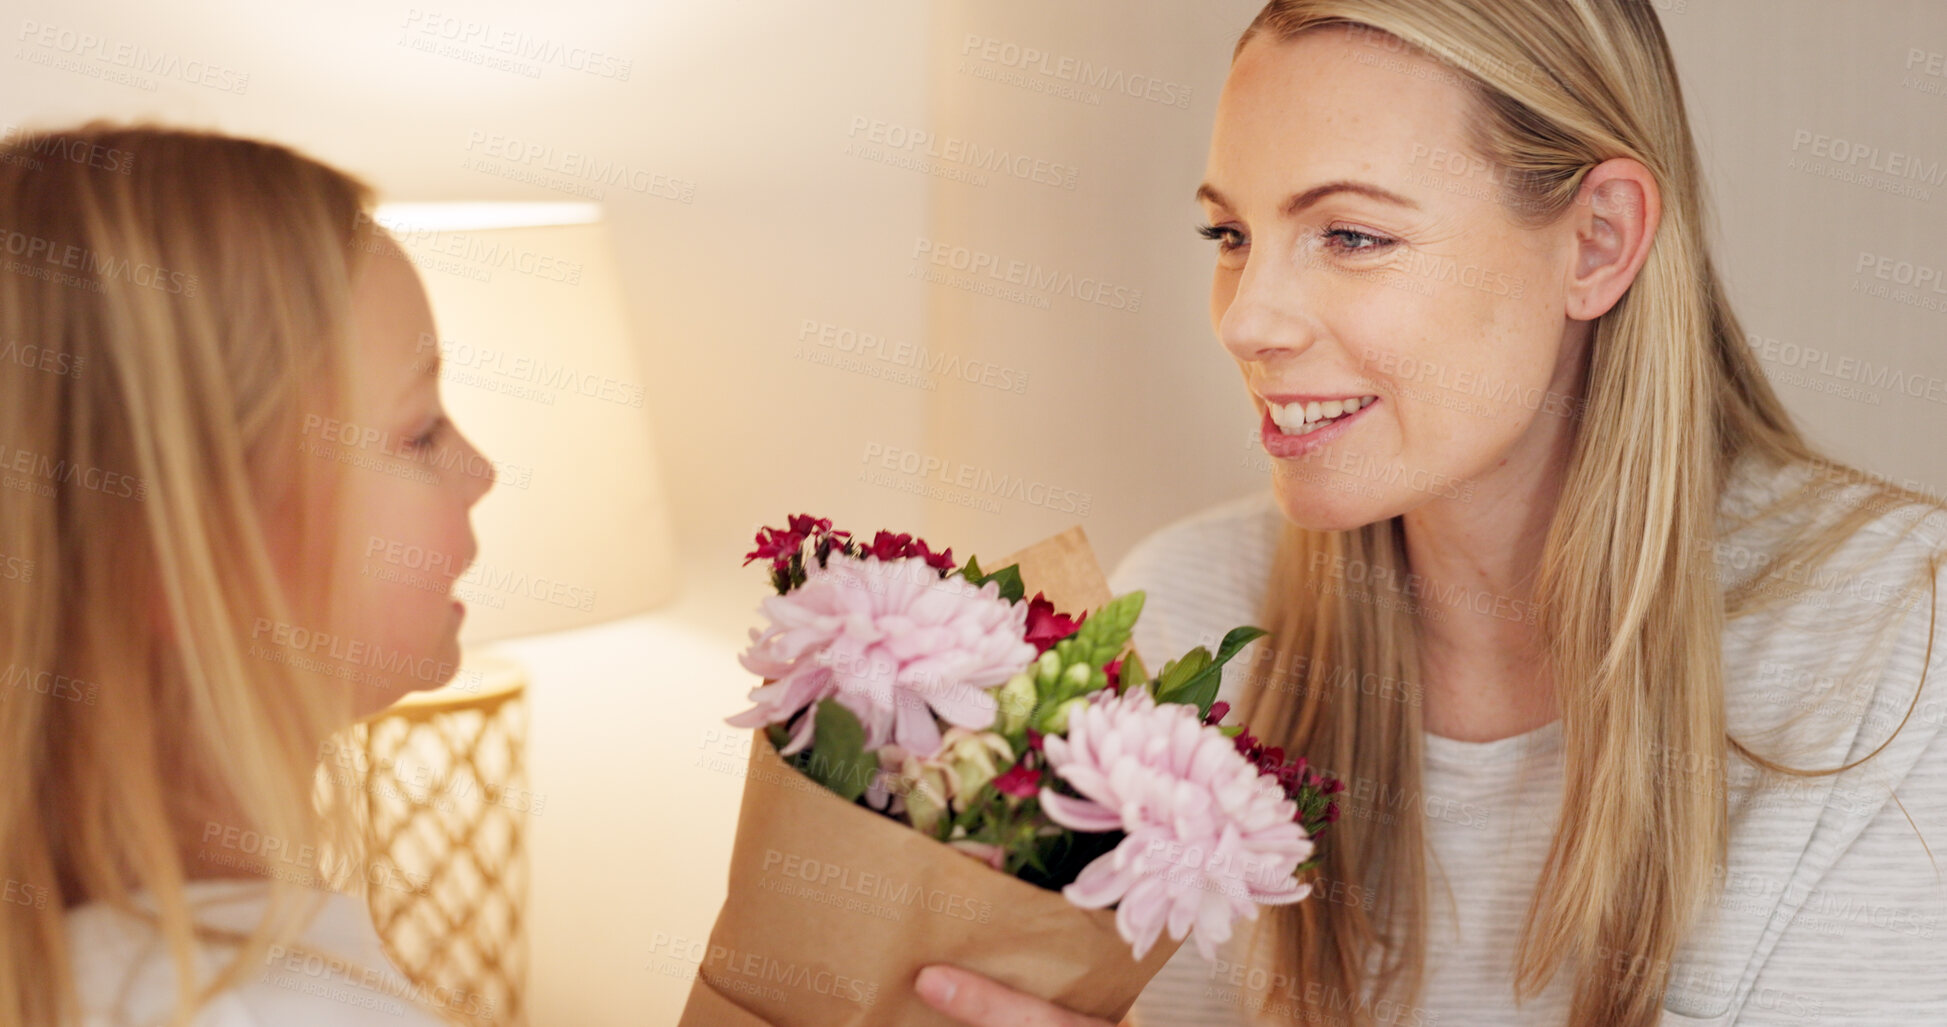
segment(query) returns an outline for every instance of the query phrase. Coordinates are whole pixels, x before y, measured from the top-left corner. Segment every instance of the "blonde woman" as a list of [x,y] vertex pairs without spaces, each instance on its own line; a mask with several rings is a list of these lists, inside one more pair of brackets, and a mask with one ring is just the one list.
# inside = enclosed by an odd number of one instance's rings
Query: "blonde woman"
[[[1824,457],[1796,430],[1757,366],[1706,250],[1703,181],[1669,51],[1652,5],[1638,0],[1276,0],[1243,33],[1219,105],[1200,203],[1216,252],[1211,319],[1261,418],[1269,492],[1204,510],[1146,538],[1112,575],[1115,591],[1147,590],[1139,649],[1179,652],[1245,622],[1273,631],[1222,691],[1256,732],[1346,779],[1345,814],[1332,828],[1312,899],[1269,910],[1212,965],[1181,949],[1135,1007],[1141,1027],[1262,1023],[1574,1025],[1947,1024],[1947,887],[1931,847],[1947,837],[1947,641],[1934,645],[1947,514],[1936,499],[1880,483]],[[923,971],[917,987],[961,1023],[1022,1027],[1095,1023],[945,966]]]
[[312,797],[321,753],[333,731],[415,689],[434,687],[453,675],[462,610],[442,588],[408,588],[359,571],[374,538],[446,554],[456,576],[474,555],[468,510],[492,484],[491,471],[441,413],[428,307],[411,264],[369,219],[370,192],[355,179],[276,145],[195,132],[97,125],[9,139],[0,165],[0,567],[0,851],[0,1023],[29,1025],[435,1025],[439,1006],[480,1014],[478,999],[409,987],[387,962],[361,902],[325,888],[357,876],[335,804],[320,818]]

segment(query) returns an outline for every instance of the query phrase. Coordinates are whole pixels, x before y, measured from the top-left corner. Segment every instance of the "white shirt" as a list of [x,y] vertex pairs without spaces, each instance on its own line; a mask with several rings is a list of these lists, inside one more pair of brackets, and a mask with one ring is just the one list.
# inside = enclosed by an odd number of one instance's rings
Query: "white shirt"
[[[196,1027],[444,1027],[430,1010],[453,996],[411,986],[389,963],[363,903],[352,896],[329,894],[300,941],[306,951],[274,949],[236,985],[202,1008]],[[167,1022],[176,1001],[176,970],[163,937],[152,924],[97,902],[70,909],[66,919],[70,953],[86,1027],[146,1027]],[[199,923],[246,933],[260,920],[266,905],[270,883],[253,880],[190,881],[185,887]],[[196,947],[199,979],[210,980],[233,959],[232,950],[218,941],[203,941]]]
[[[1728,762],[1731,838],[1720,896],[1676,953],[1665,1000],[1664,1027],[1843,1024],[1947,1026],[1947,865],[1937,872],[1926,848],[1947,855],[1947,616],[1941,616],[1919,706],[1893,743],[1860,768],[1754,793],[1750,765],[1733,755]],[[1728,622],[1724,638],[1727,723],[1733,736],[1766,754],[1781,752],[1766,736],[1824,741],[1786,763],[1826,768],[1860,758],[1886,738],[1915,697],[1927,644],[1930,596],[1925,575],[1914,578],[1929,552],[1947,550],[1947,515],[1883,514],[1838,550],[1816,579],[1824,583],[1805,599]],[[1426,985],[1420,1009],[1384,1011],[1399,1026],[1565,1024],[1574,979],[1565,963],[1542,994],[1517,1008],[1512,993],[1512,952],[1559,811],[1562,774],[1561,721],[1523,734],[1481,744],[1425,735],[1424,803],[1399,806],[1425,819],[1431,901]],[[1134,633],[1137,650],[1155,667],[1199,644],[1212,648],[1230,627],[1256,623],[1282,515],[1270,491],[1205,508],[1144,538],[1110,575],[1114,594],[1142,588],[1148,597]],[[1254,924],[1245,922],[1210,965],[1186,942],[1144,992],[1133,1011],[1141,1027],[1246,1025],[1231,972]],[[1770,472],[1742,464],[1727,488],[1722,509],[1736,515],[1808,471]],[[1722,533],[1718,564],[1727,583],[1751,574],[1767,548],[1763,525]],[[1812,692],[1856,665],[1865,671],[1850,699],[1822,702]],[[1226,665],[1219,697],[1233,703],[1256,643]],[[1304,1023],[1302,992],[1269,997],[1289,1004]]]

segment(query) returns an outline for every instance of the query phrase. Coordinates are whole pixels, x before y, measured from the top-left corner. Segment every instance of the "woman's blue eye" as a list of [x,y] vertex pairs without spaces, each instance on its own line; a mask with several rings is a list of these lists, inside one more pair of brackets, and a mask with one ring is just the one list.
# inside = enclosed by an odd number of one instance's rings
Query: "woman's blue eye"
[[[1348,244],[1335,246],[1339,252],[1351,254],[1373,252],[1387,247],[1393,244],[1393,240],[1350,229],[1335,229],[1324,232],[1322,237],[1329,242],[1336,239],[1347,240]],[[1361,240],[1364,244],[1350,244]]]
[[1223,252],[1228,252],[1236,249],[1245,244],[1245,240],[1242,234],[1235,229],[1227,226],[1223,227],[1217,227],[1209,225],[1201,225],[1197,230],[1199,235],[1208,240],[1220,242],[1219,250]]
[[[1375,252],[1394,245],[1394,240],[1351,229],[1333,229],[1322,232],[1321,237],[1332,248],[1342,254],[1355,254]],[[1227,226],[1222,227],[1203,225],[1198,228],[1198,232],[1203,238],[1218,242],[1220,251],[1231,252],[1247,244],[1247,240],[1237,229]]]

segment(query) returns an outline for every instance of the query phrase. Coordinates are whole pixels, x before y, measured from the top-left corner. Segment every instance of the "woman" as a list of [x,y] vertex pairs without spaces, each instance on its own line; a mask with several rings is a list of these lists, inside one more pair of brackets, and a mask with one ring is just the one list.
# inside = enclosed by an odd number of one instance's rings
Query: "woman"
[[[339,727],[452,675],[463,611],[445,591],[392,584],[359,562],[376,536],[443,554],[456,577],[475,552],[468,511],[493,484],[474,451],[442,415],[436,370],[419,342],[434,330],[425,297],[406,255],[372,225],[367,186],[282,146],[192,131],[89,125],[72,131],[15,137],[0,157],[0,443],[0,564],[16,570],[0,581],[0,881],[0,1023],[29,1025],[429,1025],[441,1022],[427,1005],[483,1013],[478,997],[410,986],[389,966],[362,901],[325,889],[375,881],[358,871],[342,802],[314,810],[320,756]],[[45,156],[80,152],[104,158],[82,163]]]
[[[1217,251],[1211,317],[1260,414],[1273,489],[1187,517],[1139,544],[1113,575],[1115,591],[1148,591],[1138,649],[1178,652],[1244,622],[1273,631],[1224,691],[1255,731],[1347,780],[1348,810],[1323,841],[1326,863],[1307,902],[1272,908],[1212,966],[1181,949],[1135,1007],[1140,1025],[1248,1023],[1555,1024],[1947,1024],[1947,901],[1926,842],[1947,820],[1947,737],[1939,737],[1947,646],[1932,648],[1947,512],[1937,500],[1876,482],[1821,455],[1794,427],[1755,364],[1706,251],[1703,183],[1669,51],[1651,5],[1629,0],[1276,0],[1243,33],[1220,101],[1201,201]],[[1094,1024],[954,968],[927,968],[916,986],[961,1023],[1028,1025]]]

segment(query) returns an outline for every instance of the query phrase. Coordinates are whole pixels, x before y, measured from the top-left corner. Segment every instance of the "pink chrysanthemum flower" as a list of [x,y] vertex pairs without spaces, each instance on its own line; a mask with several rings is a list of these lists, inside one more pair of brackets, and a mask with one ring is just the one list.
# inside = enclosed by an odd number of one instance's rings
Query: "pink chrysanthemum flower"
[[1292,903],[1307,897],[1311,888],[1292,879],[1296,866],[1310,857],[1314,844],[1296,818],[1297,808],[1274,779],[1263,775],[1217,727],[1201,724],[1194,705],[1155,702],[1145,689],[1120,695],[1098,692],[1096,700],[1071,712],[1066,738],[1047,736],[1043,743],[1049,766],[1084,798],[1064,796],[1044,787],[1040,793],[1042,808],[1054,822],[1080,832],[1124,831],[1126,836],[1115,849],[1093,860],[1062,893],[1082,908],[1103,908],[1117,903],[1116,927],[1140,960],[1166,927],[1180,941],[1193,925],[1200,954],[1213,961],[1237,918],[1255,919],[1259,905]]
[[[935,715],[952,725],[980,729],[992,725],[998,704],[989,689],[1003,683],[1036,656],[1036,648],[1024,639],[1027,607],[1001,598],[997,581],[977,587],[956,574],[945,578],[922,556],[885,560],[831,554],[824,568],[810,567],[805,582],[787,594],[765,598],[762,610],[772,623],[762,634],[751,628],[752,647],[739,658],[745,668],[773,681],[749,693],[756,707],[728,719],[734,726],[755,727],[782,722],[826,697],[834,697],[859,717],[865,729],[868,751],[892,742],[921,757],[935,754],[942,740]],[[807,712],[780,753],[788,756],[812,743],[814,717]]]

